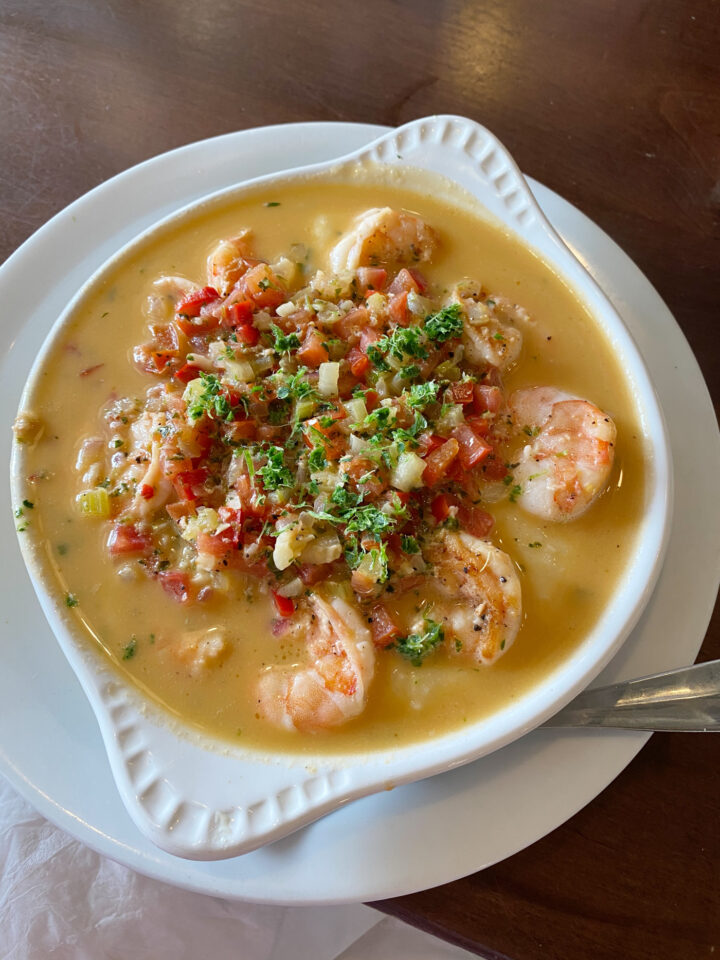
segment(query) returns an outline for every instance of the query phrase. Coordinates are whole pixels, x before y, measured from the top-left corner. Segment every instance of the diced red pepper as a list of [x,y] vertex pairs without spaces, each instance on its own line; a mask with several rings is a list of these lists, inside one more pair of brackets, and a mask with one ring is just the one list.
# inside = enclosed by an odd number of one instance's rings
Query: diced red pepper
[[134,524],[117,523],[113,527],[109,536],[107,544],[110,555],[138,554],[148,554],[152,548],[152,540],[149,534],[140,533]]
[[437,523],[443,523],[450,515],[450,507],[459,505],[457,498],[447,494],[440,494],[431,501],[430,510]]
[[189,601],[189,579],[187,574],[177,571],[162,571],[158,575],[161,585],[168,595],[177,602],[183,603]]
[[217,557],[223,557],[229,553],[237,549],[240,537],[240,532],[235,526],[229,526],[219,532],[211,534],[204,532],[199,532],[196,541],[196,545],[199,552],[211,555]]
[[184,298],[176,307],[176,313],[185,317],[195,317],[199,316],[201,309],[208,304],[220,299],[220,295],[214,287],[207,286],[199,290],[194,291]]
[[291,617],[295,611],[295,604],[292,598],[283,596],[275,591],[271,591],[276,608],[279,616],[285,618]]
[[180,369],[175,372],[174,377],[181,382],[186,384],[200,376],[200,368],[195,365],[190,363],[185,363]]
[[447,472],[450,466],[458,455],[460,448],[458,441],[454,438],[450,438],[425,458],[426,465],[422,477],[424,483],[428,486],[433,486],[443,478]]
[[235,334],[238,342],[250,346],[254,346],[259,342],[260,336],[260,331],[249,323],[243,323],[235,327]]
[[428,288],[428,282],[422,273],[418,270],[410,267],[409,272],[417,285],[420,294],[424,294]]
[[471,427],[466,424],[462,424],[452,430],[452,435],[459,444],[459,462],[466,471],[482,463],[492,451],[493,447],[487,443],[475,433]]
[[152,499],[155,493],[155,490],[153,486],[149,484],[143,483],[140,488],[140,493],[141,497],[148,500]]
[[254,311],[254,305],[252,300],[243,300],[231,304],[227,309],[225,323],[230,326],[235,327],[242,325],[251,324]]
[[383,603],[378,603],[373,606],[371,614],[371,631],[373,642],[377,647],[384,648],[390,645],[401,635],[402,631],[394,618]]
[[379,406],[380,401],[379,394],[373,389],[364,390],[364,397],[366,408],[370,413]]

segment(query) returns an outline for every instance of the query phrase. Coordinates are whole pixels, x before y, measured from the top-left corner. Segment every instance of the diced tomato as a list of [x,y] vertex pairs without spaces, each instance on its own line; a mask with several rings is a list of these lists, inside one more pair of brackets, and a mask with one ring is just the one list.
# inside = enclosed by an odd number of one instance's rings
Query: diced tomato
[[238,530],[234,526],[230,526],[217,533],[211,534],[203,532],[198,533],[196,540],[196,545],[199,552],[217,557],[224,557],[229,553],[237,549],[240,535]]
[[[325,422],[326,418],[330,417],[333,421],[345,418],[346,414],[342,411],[334,411],[321,417],[313,417],[306,421],[304,425],[303,439],[307,446],[312,448],[318,445],[322,445],[327,460],[337,460],[345,453],[346,439],[337,429],[335,425],[321,426],[321,422]],[[321,434],[324,440],[318,435]]]
[[165,351],[153,351],[151,354],[151,358],[158,373],[163,372],[168,363],[177,356],[177,351],[173,351],[169,350]]
[[274,308],[286,301],[286,292],[279,280],[268,265],[264,263],[259,263],[246,272],[239,282],[240,288],[245,296],[253,301],[256,306],[261,307]]
[[203,307],[221,298],[215,287],[207,286],[199,290],[194,291],[184,298],[176,307],[176,313],[185,317],[198,317]]
[[250,324],[252,321],[254,310],[254,305],[252,300],[243,300],[234,303],[229,306],[226,313],[225,324],[234,327]]
[[369,314],[366,308],[363,306],[351,310],[343,317],[338,320],[334,328],[337,332],[338,336],[346,342],[358,336],[361,331],[366,328],[369,322]]
[[134,524],[127,524],[117,523],[113,527],[108,539],[107,546],[111,555],[137,554],[148,554],[152,548],[152,540],[149,534],[140,533]]
[[189,500],[181,500],[167,505],[166,510],[171,519],[177,521],[184,517],[193,515],[196,509],[195,504]]
[[229,441],[250,440],[254,440],[257,436],[257,425],[254,420],[242,420],[228,424],[225,428],[225,435]]
[[272,593],[274,602],[279,616],[284,618],[291,617],[295,611],[295,604],[292,598],[283,596],[275,591],[271,591]]
[[474,389],[475,385],[471,380],[461,381],[450,384],[450,390],[453,401],[458,404],[468,404],[472,402],[474,398]]
[[482,466],[482,472],[484,477],[489,480],[502,480],[508,473],[508,469],[500,458],[494,454],[490,454]]
[[491,431],[491,422],[485,416],[466,416],[465,421],[479,437],[487,437]]
[[487,364],[481,375],[481,379],[482,385],[491,386],[502,388],[502,378],[499,368],[492,364]]
[[410,271],[403,267],[398,273],[388,288],[388,293],[393,294],[419,292],[419,285]]
[[457,439],[451,437],[425,458],[426,465],[422,477],[424,483],[428,486],[433,486],[443,478],[460,451],[460,446]]
[[359,290],[362,294],[371,293],[383,290],[387,281],[387,272],[384,268],[378,267],[359,267],[357,270],[357,285]]
[[326,337],[314,328],[309,328],[304,340],[297,352],[297,358],[300,363],[309,367],[318,367],[329,359],[329,354],[326,344]]
[[235,334],[238,342],[250,346],[254,346],[259,342],[260,336],[260,331],[249,323],[243,323],[235,327]]
[[367,410],[371,412],[379,406],[380,401],[379,394],[373,389],[364,390],[364,397]]
[[446,441],[444,437],[426,432],[418,436],[419,450],[419,455],[423,457],[431,453],[438,448]]
[[185,363],[180,369],[175,372],[174,377],[181,382],[186,384],[200,376],[200,368],[195,365],[190,363]]
[[477,506],[460,504],[457,515],[460,526],[470,534],[479,538],[484,538],[488,536],[494,524],[494,519],[489,513]]
[[446,494],[440,494],[431,501],[430,509],[435,520],[439,523],[444,522],[450,515],[450,508],[458,505],[458,499],[452,495]]
[[163,588],[175,601],[182,603],[189,601],[189,579],[187,574],[177,571],[162,571],[157,575]]
[[152,499],[155,493],[155,490],[153,486],[149,484],[143,483],[140,488],[140,494],[143,498],[148,500]]
[[273,442],[283,439],[285,432],[285,428],[280,425],[275,425],[267,423],[260,423],[256,429],[256,438],[261,441]]
[[333,568],[331,563],[325,563],[323,564],[304,564],[299,567],[298,574],[303,583],[308,586],[314,585],[327,579],[332,573]]
[[360,346],[363,352],[367,352],[367,348],[381,339],[381,334],[376,330],[370,327],[360,330]]
[[491,452],[493,448],[475,433],[471,427],[466,424],[462,424],[452,430],[452,435],[459,444],[459,460],[462,467],[467,470],[471,469],[484,461]]
[[399,325],[403,326],[407,324],[410,316],[407,304],[408,293],[403,292],[390,298],[388,305],[388,313],[391,319]]
[[493,386],[475,383],[473,389],[473,409],[476,414],[481,414],[486,412],[497,413],[501,408],[503,399],[502,390],[497,386]]
[[373,642],[377,647],[384,648],[389,646],[400,636],[402,631],[394,618],[383,603],[378,603],[373,606],[371,614],[371,631]]
[[428,288],[428,282],[422,273],[418,270],[410,267],[409,272],[417,285],[418,290],[420,294],[424,294]]
[[356,346],[349,351],[346,358],[350,366],[350,370],[355,378],[364,380],[371,367],[370,359],[364,354],[360,348]]

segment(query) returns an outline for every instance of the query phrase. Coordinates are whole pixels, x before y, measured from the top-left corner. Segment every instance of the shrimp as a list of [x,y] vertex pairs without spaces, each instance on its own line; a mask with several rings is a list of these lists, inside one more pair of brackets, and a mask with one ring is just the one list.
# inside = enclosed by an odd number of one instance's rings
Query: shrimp
[[564,521],[578,517],[593,503],[605,487],[613,464],[616,428],[612,418],[590,402],[551,387],[533,387],[516,391],[509,399],[509,407],[514,426],[535,438],[523,448],[519,465],[514,469],[514,481],[520,489],[516,496],[518,504],[530,513],[547,520]]
[[[440,620],[445,630],[445,638],[450,650],[481,664],[490,664],[510,648],[518,632],[522,616],[522,601],[520,581],[514,564],[509,556],[491,543],[468,534],[442,530],[431,539],[424,551],[425,558],[433,567],[433,583],[441,594],[448,596],[451,600]],[[433,613],[435,620],[442,607]]]
[[306,642],[311,663],[296,669],[272,666],[261,675],[257,691],[258,705],[264,718],[285,729],[311,732],[342,724],[359,715],[365,709],[368,687],[374,675],[375,655],[369,630],[355,605],[340,598],[327,599],[316,593],[302,600],[291,624],[292,633]]
[[359,266],[390,262],[399,263],[412,263],[429,260],[437,245],[437,236],[434,230],[413,214],[386,207],[369,209],[357,217],[349,232],[339,240],[330,252],[330,262],[334,272],[355,271]]
[[491,364],[504,373],[516,364],[520,354],[523,340],[520,330],[506,321],[506,311],[500,308],[500,298],[479,300],[481,293],[480,286],[466,283],[458,286],[453,293],[453,301],[459,303],[465,313],[466,321],[463,328],[462,342],[465,349],[465,355],[470,363],[479,366]]
[[248,269],[247,258],[252,257],[249,239],[252,231],[245,229],[236,237],[220,241],[210,253],[207,263],[207,278],[208,284],[214,287],[223,296],[227,296],[233,287]]
[[148,296],[143,309],[146,318],[150,324],[167,323],[172,319],[178,303],[195,290],[197,286],[191,281],[181,276],[167,276],[163,275],[152,283],[152,293]]

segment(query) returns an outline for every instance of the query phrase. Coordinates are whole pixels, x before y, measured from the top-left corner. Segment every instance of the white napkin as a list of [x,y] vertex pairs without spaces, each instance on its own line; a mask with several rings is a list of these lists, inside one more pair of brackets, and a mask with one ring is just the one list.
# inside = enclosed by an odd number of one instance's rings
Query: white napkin
[[92,851],[40,816],[0,776],[0,956],[5,960],[192,960],[430,960],[463,960],[471,955],[362,905],[315,907],[282,907],[247,904],[188,892],[138,874]]

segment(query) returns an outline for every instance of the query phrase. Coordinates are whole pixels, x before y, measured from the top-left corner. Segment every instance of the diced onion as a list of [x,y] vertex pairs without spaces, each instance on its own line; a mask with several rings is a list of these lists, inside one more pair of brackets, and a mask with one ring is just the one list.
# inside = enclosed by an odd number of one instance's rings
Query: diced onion
[[424,317],[431,312],[431,302],[427,299],[421,296],[412,290],[408,295],[407,304],[409,311],[415,316],[419,316]]
[[296,597],[302,594],[305,588],[301,578],[294,578],[294,579],[279,587],[276,592],[281,596],[288,597]]
[[186,540],[190,541],[196,539],[199,533],[204,533],[213,534],[217,529],[220,522],[218,512],[211,508],[200,506],[197,510],[197,515],[189,518],[182,531],[182,537]]
[[302,553],[301,557],[302,563],[317,564],[329,563],[340,557],[342,552],[342,547],[337,535],[333,530],[318,536],[306,546]]
[[371,314],[376,315],[384,310],[387,304],[387,297],[383,294],[375,292],[369,296],[366,301],[366,305]]
[[354,434],[350,434],[350,447],[351,453],[356,454],[360,453],[367,449],[370,445],[368,440],[362,438]]
[[311,398],[301,398],[296,403],[296,416],[298,420],[305,420],[313,414],[316,408],[317,404],[315,400]]
[[360,423],[367,417],[368,413],[365,402],[360,396],[344,402],[344,406],[347,411],[352,423]]
[[246,383],[254,380],[256,375],[252,365],[246,361],[228,360],[224,363],[225,372],[238,382]]
[[418,455],[410,451],[406,451],[400,454],[397,464],[391,472],[390,480],[394,487],[404,492],[408,492],[423,485],[422,476],[426,464]]
[[285,317],[297,311],[297,307],[293,301],[289,301],[279,305],[276,309],[276,313],[278,316]]
[[464,422],[464,413],[462,404],[454,404],[448,406],[442,414],[436,425],[435,429],[437,433],[443,436],[449,434],[451,430],[460,425]]
[[339,362],[327,361],[320,364],[319,368],[318,391],[321,395],[327,397],[337,395],[338,390]]
[[110,507],[109,496],[105,488],[101,487],[81,492],[77,497],[77,501],[81,515],[90,518],[106,518],[110,516]]

